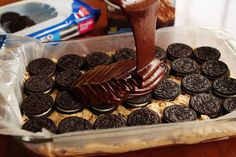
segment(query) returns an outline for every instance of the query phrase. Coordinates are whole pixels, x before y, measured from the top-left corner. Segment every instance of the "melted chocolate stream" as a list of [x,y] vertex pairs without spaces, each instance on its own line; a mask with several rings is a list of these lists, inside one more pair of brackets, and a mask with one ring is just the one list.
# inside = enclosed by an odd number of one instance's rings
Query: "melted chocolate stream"
[[83,102],[88,105],[111,104],[120,105],[124,100],[149,93],[158,83],[163,78],[164,74],[164,69],[160,66],[161,62],[155,57],[155,36],[156,20],[158,0],[112,0],[112,2],[119,5],[127,14],[133,30],[135,40],[137,59],[136,61],[130,60],[121,61],[114,63],[110,65],[104,65],[98,66],[88,71],[79,79],[72,86],[71,90],[76,97],[80,97]]

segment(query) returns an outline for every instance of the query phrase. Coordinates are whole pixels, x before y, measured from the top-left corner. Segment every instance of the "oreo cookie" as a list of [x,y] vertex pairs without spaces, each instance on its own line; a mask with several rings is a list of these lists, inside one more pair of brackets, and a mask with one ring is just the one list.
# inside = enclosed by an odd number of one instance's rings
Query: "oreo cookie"
[[157,113],[150,109],[146,108],[141,108],[143,109],[139,109],[134,111],[128,115],[127,120],[127,124],[130,126],[148,125],[156,124],[160,123],[160,118]]
[[55,82],[58,88],[61,89],[69,89],[74,82],[82,76],[82,74],[79,69],[69,69],[58,73],[55,77]]
[[81,102],[70,94],[69,91],[63,91],[61,92],[57,95],[57,96],[55,100],[55,104],[56,108],[58,111],[63,113],[68,114],[79,112],[83,110],[84,106]]
[[20,15],[18,13],[14,12],[5,12],[7,13],[3,13],[0,18],[1,25],[4,25],[4,23],[12,21],[17,21],[20,17]]
[[220,99],[210,94],[202,93],[200,94],[195,95],[190,99],[189,104],[190,108],[194,109],[198,115],[206,115],[210,117],[211,118],[213,118],[219,115],[221,112],[222,107],[221,104],[222,103]]
[[158,46],[156,46],[156,56],[158,59],[162,61],[166,59],[167,55],[166,51],[162,48]]
[[167,65],[167,64],[162,63],[161,66],[162,67],[164,68],[164,74],[163,79],[165,79],[169,77],[170,75],[170,69]]
[[228,98],[224,100],[223,105],[223,110],[225,114],[232,112],[236,110],[236,97],[231,97],[233,98]]
[[31,76],[30,78],[26,80],[24,84],[24,88],[25,92],[29,94],[38,93],[42,93],[46,94],[48,93],[52,90],[54,86],[54,82],[52,78],[48,76],[44,75],[34,75],[36,76]]
[[157,86],[152,92],[152,94],[155,99],[162,100],[173,100],[180,94],[181,90],[179,85],[175,82],[171,80],[166,79],[162,81],[161,82],[161,83],[157,85]]
[[211,82],[205,77],[199,74],[191,74],[186,76],[182,79],[182,83],[181,83],[183,91],[184,91],[189,94],[196,94],[205,92],[209,92],[211,88]]
[[189,74],[195,73],[199,73],[199,67],[197,63],[193,60],[189,58],[177,58],[179,59],[175,59],[171,64],[172,73],[178,76],[181,76],[182,77]]
[[197,119],[197,115],[195,111],[192,109],[188,107],[179,105],[172,105],[167,107],[166,107],[163,112],[163,121],[168,123],[177,122],[193,121]]
[[207,61],[212,60],[219,60],[219,59],[221,55],[221,53],[215,48],[208,46],[201,46],[203,47],[199,47],[194,50],[193,54],[194,58],[197,62],[201,64]]
[[79,117],[73,116],[74,117],[69,117],[62,120],[60,122],[58,126],[58,132],[59,134],[71,132],[80,131],[88,130],[92,129],[92,127],[91,123],[87,120]]
[[56,64],[54,62],[47,58],[39,58],[34,60],[33,60],[28,64],[28,68],[27,69],[30,75],[45,75],[52,76],[54,73],[56,69]]
[[45,116],[49,115],[50,112],[54,103],[53,99],[50,95],[42,94],[32,94],[24,99],[22,103],[21,108],[24,114],[28,116],[29,117],[38,117]]
[[45,117],[36,117],[38,118],[33,118],[28,120],[22,127],[22,129],[33,132],[41,132],[42,130],[42,128],[44,128],[54,133],[56,133],[57,128],[56,127],[55,123],[50,119]]
[[62,71],[70,69],[79,69],[83,66],[84,60],[83,58],[75,54],[67,54],[69,55],[65,55],[59,58],[57,63],[57,67],[59,71]]
[[188,58],[192,57],[193,49],[189,46],[185,44],[181,43],[174,43],[170,45],[169,45],[167,49],[167,54],[169,59],[172,60],[179,58]]
[[117,109],[117,105],[111,104],[99,104],[101,105],[97,105],[95,106],[91,105],[89,109],[90,109],[91,112],[97,115],[111,113],[115,110]]
[[115,52],[113,56],[112,56],[115,61],[128,60],[132,60],[136,59],[136,54],[135,50],[134,50],[130,48],[121,48],[119,49]]
[[103,129],[114,128],[125,127],[126,125],[125,119],[121,116],[113,114],[106,114],[99,116],[94,123],[94,128],[97,129]]
[[148,94],[141,96],[136,97],[131,99],[129,99],[124,102],[125,106],[129,108],[129,107],[133,108],[131,107],[143,107],[147,105],[151,102],[151,93],[148,93]]
[[112,58],[108,55],[102,52],[94,52],[92,53],[87,55],[86,58],[86,62],[87,68],[91,68],[95,67],[99,65],[110,64],[112,62]]
[[230,74],[228,66],[223,62],[222,61],[214,60],[210,60],[204,63],[203,64],[201,68],[202,74],[206,77],[212,80],[214,80],[218,78],[223,76],[228,77]]
[[214,94],[220,97],[236,97],[236,79],[232,78],[229,78],[223,77],[214,81],[212,87],[213,85],[213,90],[212,90]]

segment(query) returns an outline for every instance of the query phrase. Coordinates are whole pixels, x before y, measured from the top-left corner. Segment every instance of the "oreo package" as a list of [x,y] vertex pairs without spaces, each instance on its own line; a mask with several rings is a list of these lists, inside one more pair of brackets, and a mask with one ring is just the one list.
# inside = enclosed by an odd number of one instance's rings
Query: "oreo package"
[[37,0],[25,0],[7,5],[0,8],[0,29],[8,33],[21,36],[27,36],[32,37],[38,39],[43,42],[67,40],[85,33],[93,29],[100,15],[100,10],[91,7],[81,0],[49,0],[45,1]]

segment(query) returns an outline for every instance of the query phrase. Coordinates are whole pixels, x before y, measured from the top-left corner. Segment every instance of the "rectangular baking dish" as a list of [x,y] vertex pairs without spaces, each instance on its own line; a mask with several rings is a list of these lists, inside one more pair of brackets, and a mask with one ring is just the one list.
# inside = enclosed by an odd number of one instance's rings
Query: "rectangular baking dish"
[[[22,123],[20,115],[19,106],[22,100],[21,96],[22,82],[26,66],[30,60],[40,57],[46,57],[57,60],[60,56],[73,53],[82,55],[86,55],[94,51],[99,51],[108,52],[113,51],[119,48],[127,47],[134,48],[134,42],[132,33],[123,34],[90,38],[63,42],[56,45],[43,44],[37,43],[33,45],[35,49],[29,49],[19,54],[20,58],[17,63],[8,65],[0,64],[2,71],[10,71],[9,77],[13,82],[10,81],[12,85],[7,84],[1,84],[1,87],[10,89],[14,84],[14,89],[7,93],[1,95],[2,102],[5,106],[1,106],[0,111],[5,113],[0,118],[13,125],[4,125],[0,122],[0,133],[14,136],[25,144],[31,150],[38,153],[51,156],[69,156],[76,155],[78,156],[102,154],[119,153],[161,146],[181,144],[190,144],[230,138],[236,135],[236,111],[216,119],[178,123],[143,126],[101,130],[93,130],[80,132],[68,133],[60,135],[53,135],[45,130],[40,133],[30,133],[20,129]],[[177,42],[185,43],[195,48],[201,46],[211,46],[220,50],[222,55],[220,60],[225,61],[229,67],[232,77],[236,78],[236,42],[229,34],[221,30],[214,30],[206,28],[188,27],[170,27],[160,29],[156,31],[156,44],[166,49],[169,44]],[[10,96],[16,99],[8,101]],[[14,101],[15,107],[11,105]],[[0,93],[4,93],[2,89]]]

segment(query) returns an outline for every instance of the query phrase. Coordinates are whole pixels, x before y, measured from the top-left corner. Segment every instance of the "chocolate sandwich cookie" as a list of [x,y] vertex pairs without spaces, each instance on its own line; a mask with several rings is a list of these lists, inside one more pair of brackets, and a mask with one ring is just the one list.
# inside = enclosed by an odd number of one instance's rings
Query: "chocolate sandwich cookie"
[[198,73],[199,71],[199,67],[197,63],[193,60],[189,58],[177,58],[179,59],[175,59],[171,64],[172,73],[175,75],[179,76],[183,76],[194,73]]
[[188,107],[179,105],[172,105],[167,107],[166,107],[163,112],[163,121],[168,123],[177,122],[192,121],[197,119],[197,115],[195,111],[192,109]]
[[58,126],[58,133],[60,134],[70,132],[81,131],[88,130],[92,129],[92,127],[91,123],[87,120],[79,117],[73,116],[71,117],[66,118],[62,120],[61,120]]
[[97,129],[103,129],[114,128],[125,127],[126,125],[125,119],[121,116],[113,114],[106,114],[99,116],[94,123],[94,128]]
[[139,109],[134,111],[128,115],[127,120],[127,124],[130,126],[148,125],[156,124],[160,123],[160,118],[157,113],[150,109],[146,108],[141,108],[143,109]]
[[46,94],[48,93],[52,90],[54,86],[54,82],[52,78],[48,76],[44,75],[36,75],[32,76],[28,79],[26,80],[24,84],[24,88],[25,92],[29,94],[38,93],[42,93]]
[[216,60],[210,60],[204,63],[203,64],[201,68],[202,74],[206,77],[212,80],[214,80],[218,78],[223,76],[228,77],[230,74],[229,68],[228,67],[224,62]]
[[219,115],[221,111],[221,107],[222,109],[221,103],[222,103],[220,99],[210,94],[202,93],[200,94],[195,95],[190,99],[189,104],[190,108],[191,108],[196,111],[196,112],[199,116],[202,115],[206,115],[210,117],[211,118],[213,118]]
[[164,74],[163,79],[165,79],[169,77],[170,75],[170,69],[167,65],[167,64],[162,63],[161,66],[161,68],[162,66],[164,70]]
[[51,110],[54,103],[53,99],[50,95],[44,94],[32,94],[24,99],[21,106],[23,113],[29,117],[36,117],[45,116],[49,115]]
[[28,64],[28,68],[27,69],[30,75],[45,75],[52,76],[54,73],[56,69],[56,64],[54,62],[47,58],[38,58],[33,60]]
[[209,92],[211,88],[211,82],[205,77],[199,74],[192,74],[185,76],[182,80],[182,84],[181,82],[182,88],[186,93],[191,94],[196,94],[205,92]]
[[228,98],[224,100],[223,105],[223,110],[225,114],[229,113],[236,110],[236,97],[231,97],[233,98]]
[[199,47],[194,50],[193,55],[194,59],[199,63],[201,64],[207,61],[212,60],[219,60],[219,59],[221,55],[221,53],[215,48],[208,46],[201,46],[203,47]]
[[14,12],[5,12],[7,13],[3,13],[0,17],[0,21],[3,26],[4,24],[5,23],[11,21],[17,21],[20,17],[20,15],[18,13]]
[[134,49],[128,48],[121,48],[117,50],[113,56],[112,56],[115,61],[127,60],[129,59],[131,60],[136,59],[136,53]]
[[166,79],[164,80],[159,84],[157,86],[153,91],[152,94],[155,99],[162,100],[172,100],[174,99],[180,94],[181,90],[180,86],[175,82],[171,80]]
[[108,64],[112,62],[112,58],[108,55],[102,52],[94,52],[92,53],[87,55],[86,58],[86,62],[87,68],[92,68],[97,66],[100,65]]
[[55,104],[56,108],[58,111],[63,113],[68,114],[74,113],[82,111],[82,110],[84,107],[84,105],[80,102],[81,101],[77,99],[71,95],[69,91],[62,91],[64,92],[60,92],[57,96],[55,100]]
[[170,45],[169,45],[167,49],[167,54],[169,59],[172,60],[179,58],[190,58],[192,56],[193,50],[191,47],[185,44],[181,43],[174,43]]
[[162,48],[158,46],[156,46],[156,56],[158,59],[162,61],[166,59],[167,55],[166,51]]
[[224,77],[220,78],[214,81],[212,86],[213,90],[212,90],[214,94],[220,97],[236,97],[236,79],[232,78],[229,78]]
[[69,69],[58,73],[55,77],[55,82],[58,88],[61,89],[66,89],[70,88],[73,83],[82,76],[82,74],[79,69]]
[[131,99],[129,99],[124,102],[125,106],[129,107],[127,108],[132,107],[130,108],[135,107],[143,107],[150,103],[151,101],[151,93],[148,93],[148,94],[141,96],[136,97]]
[[42,128],[44,128],[54,133],[56,133],[57,128],[56,127],[55,123],[50,119],[45,117],[36,117],[38,118],[33,118],[28,120],[22,127],[22,129],[33,132],[41,132],[42,130]]
[[83,58],[78,55],[74,54],[67,54],[69,55],[65,55],[61,57],[60,57],[57,63],[57,69],[60,71],[62,71],[70,69],[79,69],[83,66],[84,60]]
[[101,105],[97,105],[95,106],[91,105],[90,108],[89,108],[92,113],[96,115],[111,113],[115,110],[117,109],[117,105],[111,104],[99,104]]

